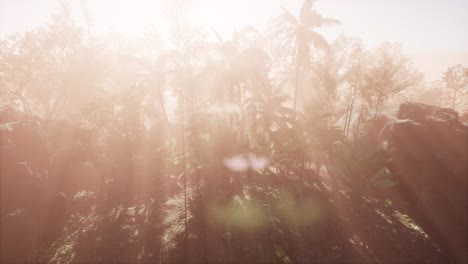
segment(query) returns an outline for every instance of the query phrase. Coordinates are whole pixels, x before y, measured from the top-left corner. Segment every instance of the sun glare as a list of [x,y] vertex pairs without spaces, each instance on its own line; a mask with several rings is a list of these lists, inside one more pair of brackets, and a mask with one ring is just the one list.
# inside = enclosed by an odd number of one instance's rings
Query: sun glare
[[468,55],[467,17],[468,4],[461,0],[321,0],[0,0],[0,263],[172,264],[297,263],[379,263],[468,263],[468,221],[466,213],[468,206]]
[[137,36],[142,34],[146,26],[152,26],[160,30],[164,29],[166,22],[163,7],[164,9],[163,1],[159,0],[123,0],[117,1],[103,0],[101,1],[87,1],[86,4],[88,11],[93,18],[93,22],[98,31],[104,32],[109,30],[119,32],[125,35],[132,36]]
[[[206,28],[208,30],[214,29],[225,38],[230,38],[235,30],[249,25],[261,28],[264,28],[276,11],[280,10],[279,6],[273,5],[264,6],[260,3],[243,0],[236,1],[222,0],[176,1],[173,3],[183,3],[175,9],[171,8],[171,3],[163,0],[122,0],[118,1],[102,0],[100,1],[87,1],[86,6],[93,18],[94,25],[98,31],[104,32],[109,30],[119,32],[125,35],[132,36],[141,35],[145,27],[150,26],[164,32],[169,25],[169,21],[175,17],[180,16],[195,25]],[[259,16],[257,12],[261,8],[264,12]]]

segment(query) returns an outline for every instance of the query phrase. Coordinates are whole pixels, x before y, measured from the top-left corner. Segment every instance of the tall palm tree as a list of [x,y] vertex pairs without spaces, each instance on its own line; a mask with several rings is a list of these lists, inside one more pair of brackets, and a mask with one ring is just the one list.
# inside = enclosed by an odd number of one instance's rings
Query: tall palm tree
[[230,40],[223,40],[219,34],[213,28],[213,32],[217,38],[218,42],[215,49],[218,54],[220,67],[216,70],[219,75],[223,76],[223,80],[228,86],[224,87],[230,95],[231,103],[240,103],[241,95],[240,84],[248,81],[256,83],[265,81],[267,77],[267,72],[266,65],[269,58],[265,51],[255,43],[261,42],[263,37],[259,31],[253,27],[247,26],[235,32]]
[[317,0],[305,0],[300,9],[299,17],[294,16],[290,11],[283,7],[283,12],[278,19],[276,24],[278,28],[277,34],[289,43],[293,42],[295,46],[294,53],[296,65],[295,85],[294,89],[294,110],[297,110],[297,100],[300,76],[301,69],[306,69],[309,67],[310,51],[311,46],[328,49],[328,44],[324,37],[315,31],[316,28],[328,25],[337,25],[341,23],[337,20],[332,18],[324,18],[312,7]]
[[290,98],[278,88],[269,87],[263,91],[254,90],[250,96],[245,101],[244,106],[248,112],[252,115],[253,122],[255,123],[259,122],[261,126],[262,131],[268,134],[273,130],[276,130],[282,127],[287,127],[292,124],[290,118],[293,114],[291,109],[283,104]]
[[327,155],[332,154],[335,148],[334,146],[342,140],[343,136],[343,132],[332,120],[334,112],[326,107],[327,102],[323,99],[315,98],[314,101],[310,102],[304,106],[304,110],[300,119],[305,131],[305,136],[307,139],[307,147],[311,152],[313,159],[312,160],[316,167],[317,172],[319,173],[326,160]]
[[215,78],[214,83],[213,81],[217,103],[228,104],[235,107],[238,106],[240,110],[240,115],[238,120],[235,113],[228,113],[231,126],[240,125],[240,116],[244,115],[242,106],[243,102],[246,98],[246,94],[250,91],[263,88],[268,81],[268,63],[269,59],[268,55],[263,49],[261,43],[263,43],[263,37],[259,31],[253,27],[247,26],[235,32],[230,40],[223,40],[219,34],[213,29],[214,34],[218,40],[214,47],[216,51],[210,63],[210,66],[205,69],[208,77]]

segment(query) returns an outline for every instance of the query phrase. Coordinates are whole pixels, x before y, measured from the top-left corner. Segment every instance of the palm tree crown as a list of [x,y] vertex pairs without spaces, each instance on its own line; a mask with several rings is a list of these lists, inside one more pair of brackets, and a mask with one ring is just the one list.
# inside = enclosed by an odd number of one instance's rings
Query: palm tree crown
[[301,68],[308,68],[310,56],[310,49],[312,45],[321,48],[328,49],[328,43],[324,37],[315,31],[316,28],[323,26],[341,24],[338,20],[331,18],[324,18],[312,7],[317,0],[305,0],[300,9],[299,17],[294,16],[292,13],[285,8],[282,9],[284,11],[278,19],[276,24],[278,28],[277,33],[287,44],[294,43],[295,46],[294,55],[296,59],[296,74],[294,102],[294,109],[296,109],[298,84],[299,80],[299,75]]

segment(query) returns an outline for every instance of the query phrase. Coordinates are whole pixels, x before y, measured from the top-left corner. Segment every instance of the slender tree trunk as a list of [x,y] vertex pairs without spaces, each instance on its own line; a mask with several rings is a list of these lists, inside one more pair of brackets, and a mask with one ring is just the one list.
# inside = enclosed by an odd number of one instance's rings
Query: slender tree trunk
[[357,70],[353,86],[350,95],[345,123],[344,139],[347,140],[348,137],[351,124],[352,114],[354,106],[354,104],[356,100],[356,93],[358,89],[358,84],[362,55],[362,51],[361,51],[359,59],[358,69]]
[[345,142],[347,139],[346,133],[348,128],[348,123],[349,117],[351,114],[351,104],[353,92],[354,87],[352,87],[351,92],[350,90],[349,97],[346,112],[345,118],[344,131],[343,138]]
[[[231,105],[237,104],[236,103],[236,92],[238,88],[237,87],[238,84],[233,83],[230,97],[230,101]],[[234,126],[234,116],[235,114],[229,111],[228,112],[230,125],[232,129]]]
[[379,95],[377,99],[375,110],[375,111],[373,119],[376,119],[380,109],[379,109],[382,102],[381,103],[382,99],[380,95]]
[[[155,85],[157,92],[158,101],[165,121],[169,129],[169,132],[172,133],[172,128],[169,120],[164,102],[164,96],[163,92],[160,87],[156,84]],[[154,106],[154,102],[153,100],[153,106],[155,110],[157,108]]]
[[451,104],[451,108],[454,110],[456,110],[456,105],[457,93],[457,89],[453,89],[453,96]]
[[182,163],[183,176],[184,198],[184,261],[188,261],[188,230],[187,225],[188,225],[187,202],[187,175],[186,170],[185,147],[185,94],[184,89],[182,89],[181,100],[181,126],[182,136],[181,140],[182,150],[182,160],[181,165]]
[[345,138],[347,139],[348,137],[351,124],[352,114],[354,109],[354,105],[356,100],[355,98],[355,94],[353,94],[353,99],[352,99],[350,108],[349,113],[347,125],[348,126],[345,132]]
[[300,72],[300,68],[299,59],[297,58],[296,68],[295,79],[294,97],[294,103],[293,108],[296,113],[297,107],[297,101],[299,86]]
[[163,96],[164,96],[162,92],[163,91],[159,91],[159,93],[158,97],[162,113],[163,113],[164,118],[166,122],[170,129],[170,123],[165,106]]
[[364,108],[364,101],[361,102],[361,108],[360,106],[358,121],[356,129],[356,138],[359,137],[360,123],[361,125],[362,117],[362,112]]

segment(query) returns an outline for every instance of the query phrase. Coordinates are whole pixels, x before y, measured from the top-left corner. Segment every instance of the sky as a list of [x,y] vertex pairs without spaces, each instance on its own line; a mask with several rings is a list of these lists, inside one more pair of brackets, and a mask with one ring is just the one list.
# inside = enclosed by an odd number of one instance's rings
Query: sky
[[[325,17],[332,17],[342,21],[342,26],[320,31],[330,41],[342,32],[348,36],[361,38],[369,49],[385,41],[395,42],[402,44],[404,52],[410,56],[418,68],[425,73],[428,81],[437,79],[448,66],[459,63],[468,66],[468,0],[318,0],[315,8]],[[224,38],[229,38],[234,29],[249,25],[262,29],[270,19],[281,12],[282,6],[297,14],[302,0],[169,0],[187,2],[191,9],[190,20],[216,29]],[[84,0],[93,19],[95,30],[100,31],[115,30],[130,35],[141,34],[146,25],[153,25],[158,29],[166,26],[164,20],[165,14],[163,0]],[[0,35],[16,32],[22,32],[47,23],[52,13],[58,10],[59,0],[0,0]],[[77,18],[82,19],[82,0],[69,0]]]

